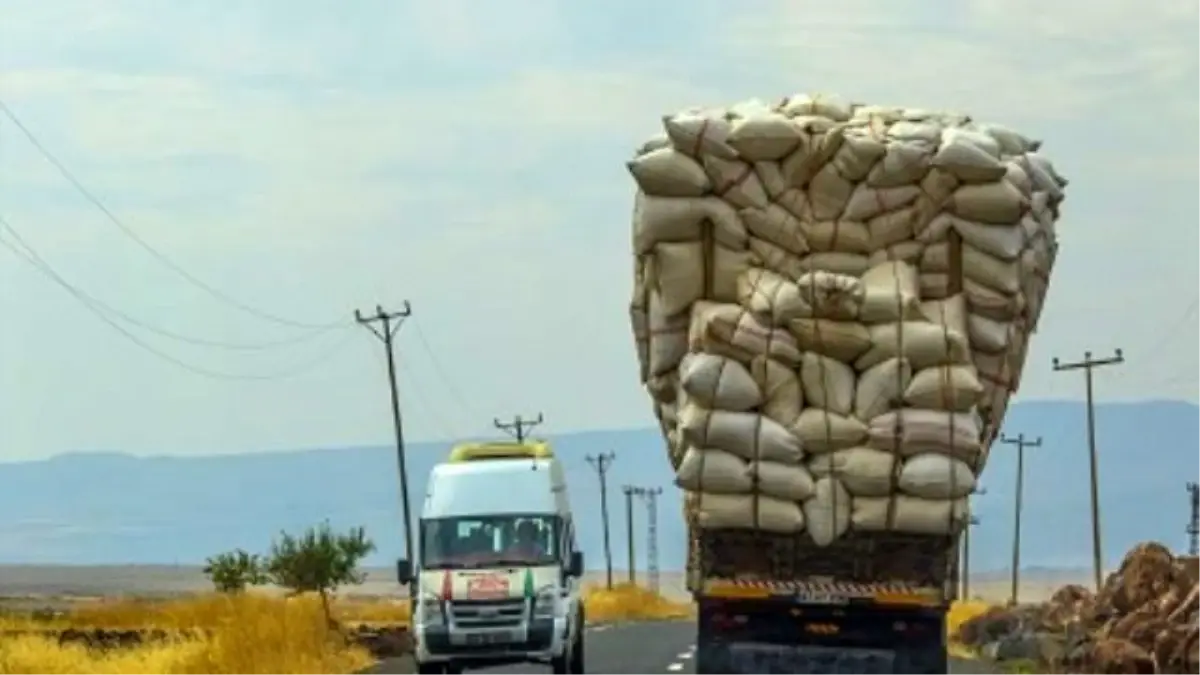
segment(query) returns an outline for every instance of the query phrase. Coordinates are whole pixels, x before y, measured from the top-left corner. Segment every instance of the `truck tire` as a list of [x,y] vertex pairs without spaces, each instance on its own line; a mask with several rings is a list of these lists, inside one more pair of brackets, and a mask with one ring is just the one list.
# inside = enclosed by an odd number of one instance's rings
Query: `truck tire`
[[420,674],[433,674],[446,672],[445,664],[439,663],[432,663],[416,662],[416,671]]
[[570,660],[569,669],[571,673],[582,674],[586,672],[585,664],[584,630],[582,620],[578,626]]
[[584,629],[582,612],[576,615],[575,628],[575,633],[572,639],[566,646],[562,655],[551,659],[551,669],[554,674],[565,674],[584,673],[584,641],[583,637]]

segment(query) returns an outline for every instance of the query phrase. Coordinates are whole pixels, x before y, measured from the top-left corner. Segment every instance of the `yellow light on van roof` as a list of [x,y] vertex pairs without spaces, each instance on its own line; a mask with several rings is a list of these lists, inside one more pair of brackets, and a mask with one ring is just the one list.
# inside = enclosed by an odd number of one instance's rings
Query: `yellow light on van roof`
[[452,463],[458,463],[484,460],[521,458],[530,459],[545,459],[554,457],[553,451],[547,442],[537,441],[529,441],[524,443],[508,442],[470,443],[456,446],[451,450],[448,461]]

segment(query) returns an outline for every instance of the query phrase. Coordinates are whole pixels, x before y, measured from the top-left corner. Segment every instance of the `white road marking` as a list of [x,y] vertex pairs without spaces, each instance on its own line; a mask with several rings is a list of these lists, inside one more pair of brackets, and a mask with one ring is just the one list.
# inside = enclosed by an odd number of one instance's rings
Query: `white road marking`
[[673,663],[667,666],[667,672],[677,672],[683,670],[683,663]]
[[588,626],[587,629],[592,632],[602,632],[610,629],[612,624],[604,624],[602,625]]
[[693,655],[693,651],[689,650],[681,653],[677,655],[677,658],[684,660],[690,659]]

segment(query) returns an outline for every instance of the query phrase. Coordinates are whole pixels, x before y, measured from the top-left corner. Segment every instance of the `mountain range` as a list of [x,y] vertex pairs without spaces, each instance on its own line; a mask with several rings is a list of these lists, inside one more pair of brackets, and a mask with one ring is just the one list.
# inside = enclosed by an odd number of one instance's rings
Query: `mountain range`
[[[347,447],[232,455],[138,457],[117,452],[75,452],[40,461],[0,464],[0,563],[53,564],[195,564],[214,553],[236,547],[262,552],[281,530],[296,530],[327,519],[337,527],[364,525],[379,547],[368,564],[386,565],[403,551],[396,453],[391,447]],[[1097,404],[1096,413],[1104,559],[1110,567],[1137,541],[1158,540],[1175,549],[1185,548],[1190,505],[1185,485],[1200,473],[1200,407],[1176,400]],[[1022,566],[1089,568],[1092,552],[1089,468],[1084,404],[1068,400],[1014,403],[1006,419],[1006,432],[1042,436],[1042,446],[1025,451]],[[660,486],[659,561],[663,570],[681,570],[686,552],[680,500],[657,428],[566,433],[550,438],[566,470],[579,535],[590,569],[603,567],[599,480],[585,456],[608,451],[616,453],[608,477],[615,566],[626,566],[624,484]],[[979,571],[1010,566],[1014,515],[1015,448],[997,443],[981,481],[987,492],[973,498],[979,522],[972,537],[972,566]],[[451,443],[410,443],[407,452],[413,510],[418,512],[430,467],[444,459]],[[635,549],[641,566],[645,564],[646,509],[635,502]]]

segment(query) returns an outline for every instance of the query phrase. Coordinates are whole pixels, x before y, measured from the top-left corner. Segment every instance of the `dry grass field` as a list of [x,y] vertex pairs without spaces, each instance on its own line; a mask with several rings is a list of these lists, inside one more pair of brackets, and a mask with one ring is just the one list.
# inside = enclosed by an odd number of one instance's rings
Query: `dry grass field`
[[[313,597],[286,598],[270,590],[232,597],[209,593],[210,587],[198,568],[155,566],[65,567],[0,566],[0,635],[0,673],[348,673],[362,670],[374,661],[370,653],[324,622],[319,602]],[[616,570],[614,590],[604,590],[604,573],[588,573],[585,599],[589,621],[603,623],[632,620],[689,618],[694,612],[679,573],[662,573],[659,594],[625,582],[625,573]],[[401,588],[391,580],[389,570],[371,569],[365,584],[347,589],[336,600],[332,609],[339,626],[395,627],[408,625],[409,609]],[[1011,588],[1004,575],[980,575],[972,584],[972,600],[955,604],[949,619],[949,631],[992,605],[1006,602]],[[57,639],[64,630],[158,631],[156,638],[114,648],[102,648]],[[1061,584],[1079,580],[1076,574],[1026,578],[1021,585],[1022,601],[1044,600]],[[57,609],[60,614],[32,616],[31,610]]]
[[[347,673],[360,671],[375,661],[370,652],[348,640],[344,631],[326,624],[317,598],[311,597],[284,598],[278,594],[253,592],[234,597],[207,592],[170,599],[141,597],[76,599],[58,598],[61,613],[50,617],[16,609],[0,616],[0,673]],[[610,591],[597,584],[588,588],[584,597],[590,622],[688,618],[693,607],[630,584],[619,584]],[[400,627],[409,625],[409,604],[397,596],[368,598],[361,596],[340,596],[332,607],[338,626]],[[134,644],[103,648],[59,639],[66,631],[156,632],[154,639],[143,639]]]

